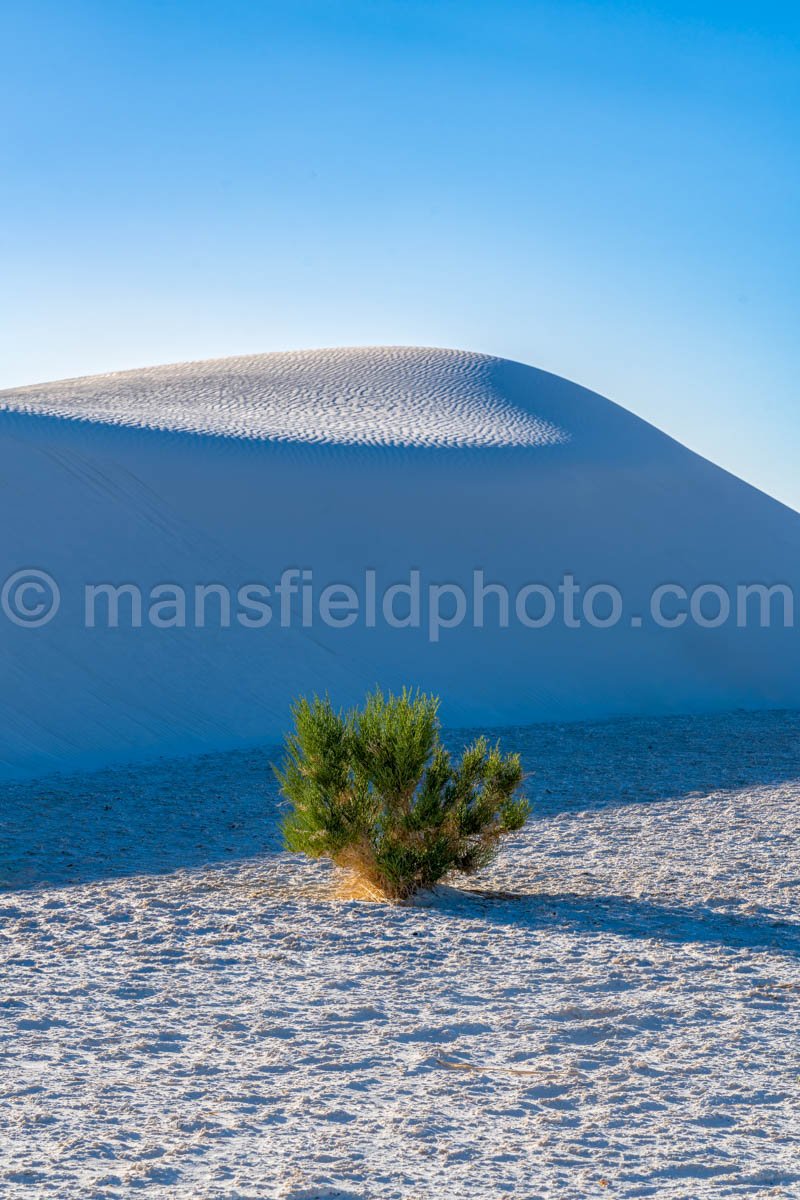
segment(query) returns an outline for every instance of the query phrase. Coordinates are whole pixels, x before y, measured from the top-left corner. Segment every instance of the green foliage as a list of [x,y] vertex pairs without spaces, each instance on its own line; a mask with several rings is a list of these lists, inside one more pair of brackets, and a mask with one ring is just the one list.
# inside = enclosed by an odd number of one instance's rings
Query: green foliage
[[473,873],[491,861],[501,836],[522,826],[530,813],[527,801],[518,794],[523,776],[518,754],[504,755],[482,737],[466,748],[456,764],[441,743],[437,698],[405,690],[398,696],[375,691],[367,696],[364,708],[345,713],[334,710],[328,698],[300,699],[293,707],[294,731],[286,737],[284,765],[276,773],[291,808],[282,825],[286,848],[315,857],[326,857],[357,874],[372,890],[392,899],[405,899],[421,888],[429,888],[451,872]]

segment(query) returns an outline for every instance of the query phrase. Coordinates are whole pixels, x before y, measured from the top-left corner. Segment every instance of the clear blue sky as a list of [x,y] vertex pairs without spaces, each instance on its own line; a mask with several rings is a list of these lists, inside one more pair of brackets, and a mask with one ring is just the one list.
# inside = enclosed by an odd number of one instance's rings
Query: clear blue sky
[[391,343],[457,346],[513,357],[570,377],[617,400],[704,454],[799,508],[800,344],[800,12],[796,5],[671,2],[648,4],[376,0],[372,3],[139,0],[5,0],[0,17],[1,152],[0,227],[0,387],[189,358],[321,345]]

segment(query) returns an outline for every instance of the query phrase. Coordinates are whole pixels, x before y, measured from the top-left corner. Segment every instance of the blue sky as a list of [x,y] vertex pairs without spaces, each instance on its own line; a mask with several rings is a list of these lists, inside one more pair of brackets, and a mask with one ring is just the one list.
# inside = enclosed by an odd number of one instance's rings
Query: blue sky
[[699,451],[799,509],[800,225],[800,14],[794,5],[445,2],[272,3],[132,0],[63,3],[6,1],[0,16],[0,166],[0,387],[162,362],[295,347],[384,343],[458,346],[516,358],[577,380],[630,408]]

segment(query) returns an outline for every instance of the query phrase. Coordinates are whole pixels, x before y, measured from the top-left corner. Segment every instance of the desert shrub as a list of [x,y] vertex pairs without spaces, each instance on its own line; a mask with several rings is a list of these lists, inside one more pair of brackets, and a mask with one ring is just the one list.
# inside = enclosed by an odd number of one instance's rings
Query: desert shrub
[[439,699],[418,692],[384,696],[379,690],[368,695],[363,708],[344,713],[335,710],[328,699],[300,699],[293,707],[294,729],[286,738],[284,763],[276,772],[290,808],[282,824],[286,848],[315,857],[326,857],[359,876],[372,892],[399,901],[440,881],[451,872],[470,874],[489,864],[503,835],[524,825],[530,809],[519,791],[523,774],[518,754],[504,754],[480,736],[455,763],[440,741]]

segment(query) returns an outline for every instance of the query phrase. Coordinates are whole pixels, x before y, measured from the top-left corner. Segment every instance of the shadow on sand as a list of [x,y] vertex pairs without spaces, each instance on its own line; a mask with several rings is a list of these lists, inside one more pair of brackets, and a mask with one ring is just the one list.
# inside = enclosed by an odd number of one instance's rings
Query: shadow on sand
[[614,934],[635,939],[653,939],[681,944],[700,943],[785,954],[800,958],[800,923],[772,919],[768,915],[731,913],[703,905],[664,905],[629,896],[604,894],[600,896],[576,893],[501,893],[445,887],[437,890],[430,898],[430,906],[455,918],[536,929],[560,929],[590,936]]
[[[273,747],[168,760],[3,786],[0,790],[0,890],[11,891],[43,886],[61,886],[147,873],[163,873],[275,854],[281,850],[279,797],[270,764],[280,753]],[[529,776],[527,783],[535,818],[562,812],[648,802],[754,786],[772,786],[800,777],[800,712],[769,712],[535,726],[494,731],[506,747],[520,749]],[[594,901],[564,898],[568,910],[591,927]],[[447,738],[458,749],[470,735],[458,731]],[[703,928],[713,931],[715,918],[710,913]],[[546,915],[546,904],[538,898],[535,911]],[[629,921],[632,916],[613,916],[608,919]]]
[[[546,816],[561,812],[595,809],[761,786],[774,786],[800,777],[800,712],[792,711],[738,712],[698,716],[612,719],[606,721],[540,725],[493,731],[509,747],[520,751],[528,775],[527,788],[537,814]],[[454,747],[473,733],[449,736]]]

